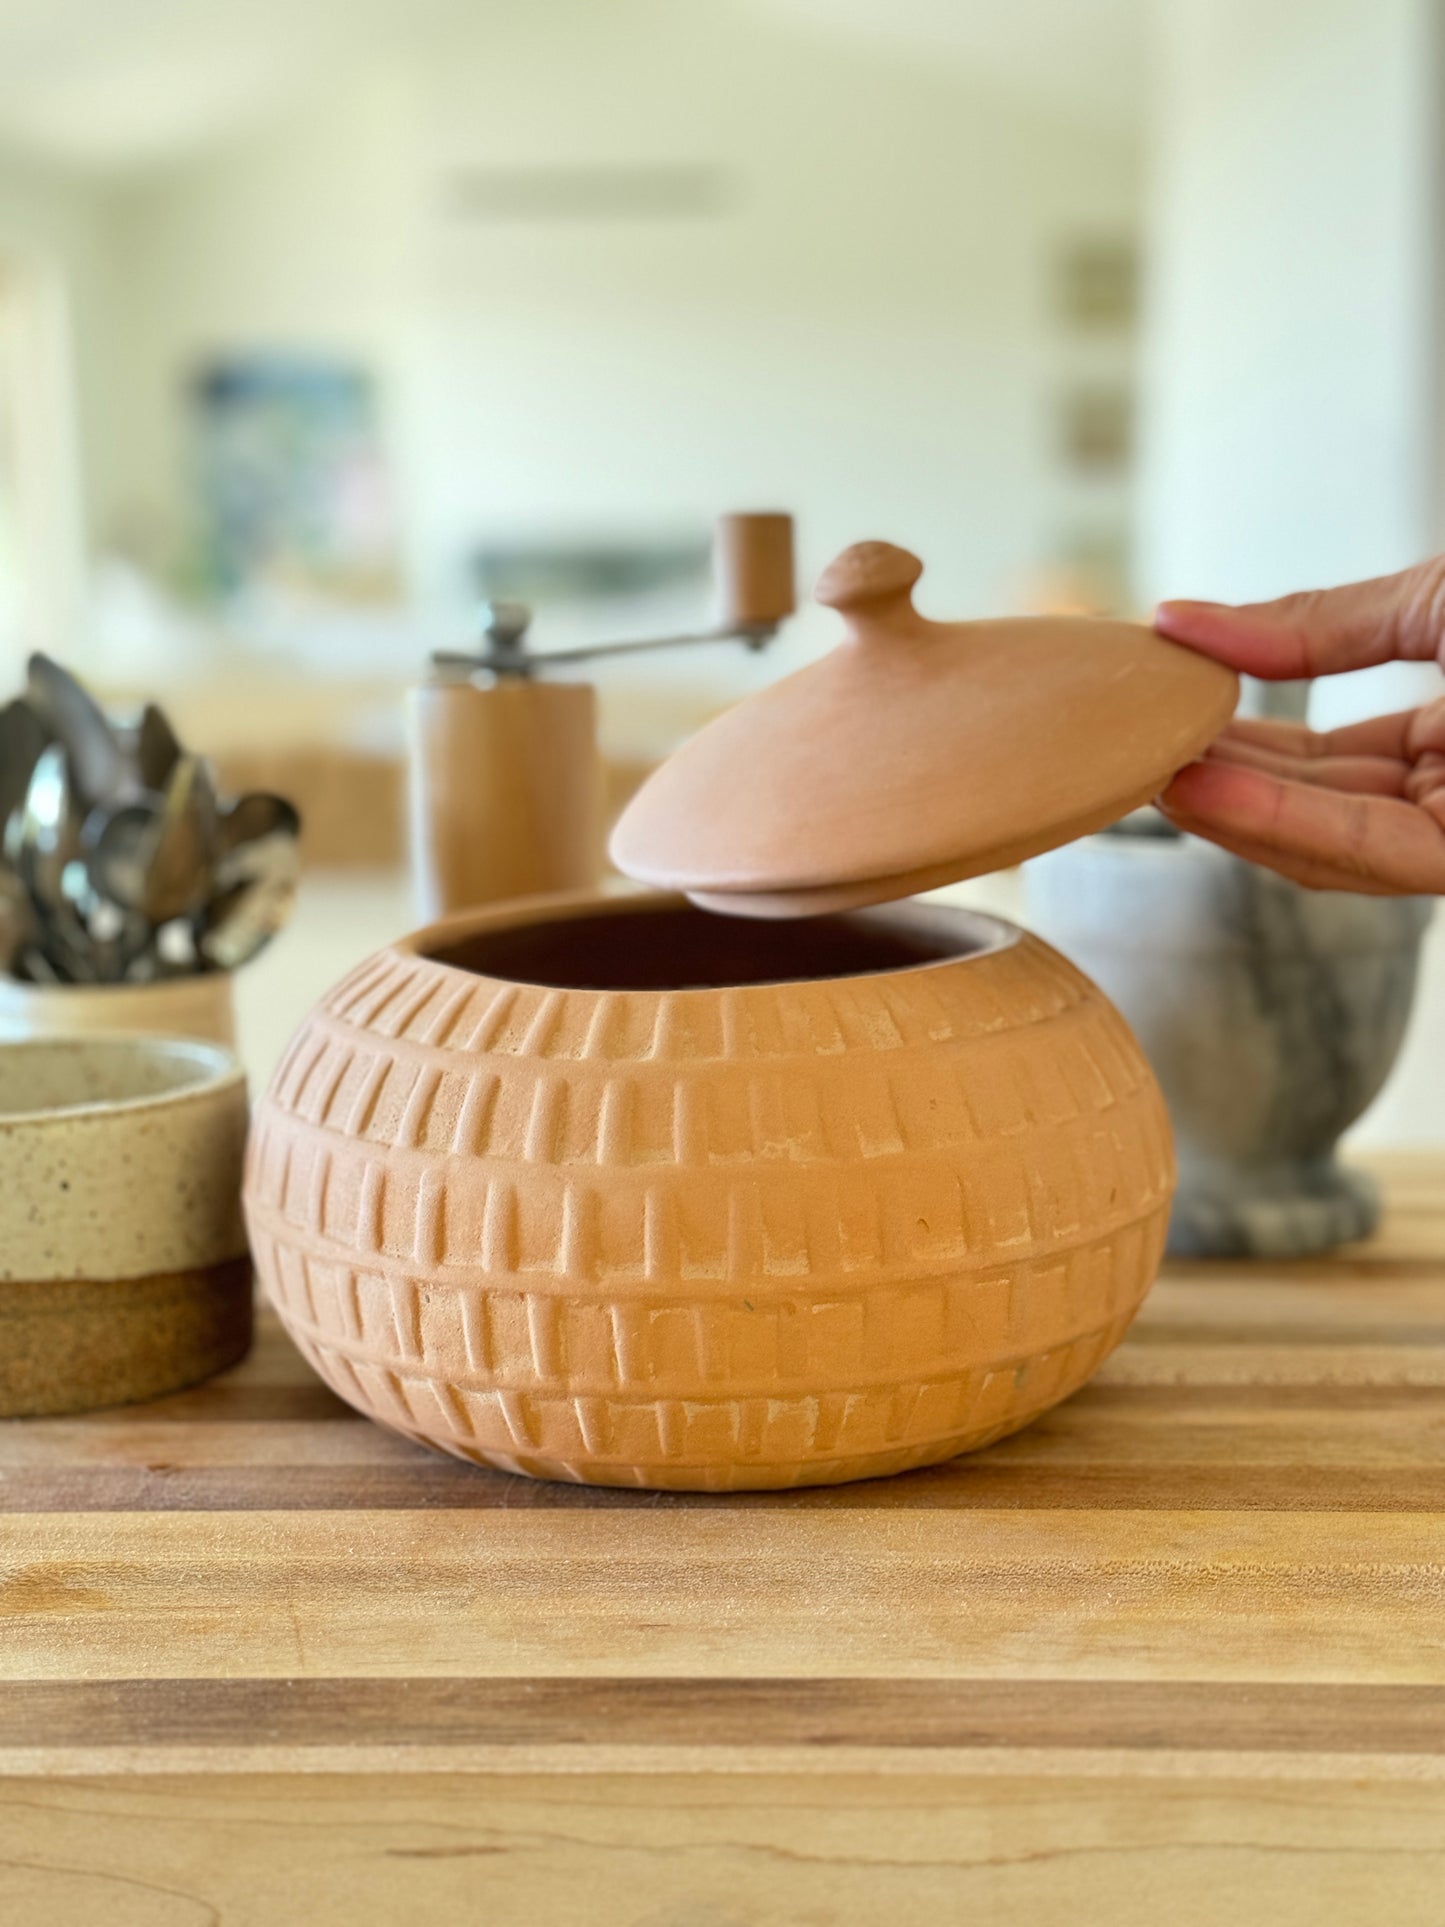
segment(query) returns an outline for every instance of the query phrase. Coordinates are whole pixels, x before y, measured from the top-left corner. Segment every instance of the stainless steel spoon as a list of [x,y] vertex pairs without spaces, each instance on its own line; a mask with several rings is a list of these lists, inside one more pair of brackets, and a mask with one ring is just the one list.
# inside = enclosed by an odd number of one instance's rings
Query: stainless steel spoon
[[0,866],[0,974],[11,973],[18,954],[35,938],[35,921],[28,894],[12,871]]
[[28,666],[28,698],[32,707],[68,752],[74,787],[88,806],[116,794],[124,788],[129,776],[128,760],[118,735],[98,703],[75,677],[46,655],[32,654]]
[[224,857],[246,845],[276,834],[297,838],[300,832],[300,817],[294,806],[281,796],[257,791],[245,793],[220,811],[218,824],[220,849]]
[[0,709],[0,829],[5,825],[24,798],[35,765],[50,739],[49,732],[41,719],[23,698],[17,698]]
[[284,923],[294,897],[299,869],[299,816],[285,798],[251,792],[223,808],[217,801],[208,765],[185,752],[162,709],[149,703],[133,725],[115,727],[80,683],[49,657],[36,655],[29,664],[28,696],[0,709],[0,968],[39,981],[138,981],[238,965],[256,953]]
[[184,751],[164,711],[156,703],[146,703],[137,727],[134,752],[138,775],[142,786],[148,791],[159,792],[165,789]]
[[34,944],[64,977],[72,981],[94,981],[95,972],[84,924],[68,894],[65,873],[81,855],[81,813],[70,777],[65,745],[59,741],[50,744],[37,760],[18,817],[18,826],[7,839],[7,847],[13,844],[17,874],[27,893],[36,927]]
[[235,878],[209,903],[196,931],[198,952],[212,967],[235,970],[255,956],[287,922],[301,875],[298,838],[287,828],[250,840],[225,862],[217,877]]
[[149,867],[158,832],[161,798],[148,797],[110,812],[103,807],[92,812],[85,825],[82,839],[86,848],[88,873],[97,893],[126,912],[143,915]]
[[178,760],[165,790],[147,870],[142,910],[154,926],[199,913],[214,890],[213,869],[217,852],[218,832],[217,808],[213,785],[203,760],[187,754]]

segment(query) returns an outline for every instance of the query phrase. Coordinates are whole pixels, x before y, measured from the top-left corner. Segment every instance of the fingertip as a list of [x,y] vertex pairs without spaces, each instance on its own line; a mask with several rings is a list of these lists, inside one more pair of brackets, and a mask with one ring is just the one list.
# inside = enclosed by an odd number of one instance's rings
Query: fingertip
[[1255,836],[1266,831],[1277,816],[1287,780],[1246,765],[1204,759],[1181,768],[1164,792],[1162,802],[1167,814],[1183,828],[1210,835],[1220,827]]
[[1238,637],[1237,611],[1228,604],[1195,600],[1168,600],[1157,604],[1152,621],[1156,632],[1169,639],[1213,655],[1236,644]]
[[1192,599],[1167,599],[1157,604],[1154,614],[1154,625],[1159,628],[1174,626],[1186,627],[1204,617],[1215,614],[1229,606],[1215,601]]
[[1243,672],[1267,680],[1290,680],[1306,674],[1304,645],[1299,636],[1258,608],[1199,601],[1172,601],[1159,604],[1153,621],[1157,633]]
[[1222,633],[1226,638],[1231,632],[1230,619],[1234,612],[1227,604],[1195,600],[1168,600],[1157,604],[1152,621],[1156,632],[1171,640],[1212,653]]
[[1176,773],[1166,786],[1158,801],[1160,807],[1174,813],[1196,813],[1202,789],[1206,791],[1210,785],[1211,768],[1204,761],[1188,764]]

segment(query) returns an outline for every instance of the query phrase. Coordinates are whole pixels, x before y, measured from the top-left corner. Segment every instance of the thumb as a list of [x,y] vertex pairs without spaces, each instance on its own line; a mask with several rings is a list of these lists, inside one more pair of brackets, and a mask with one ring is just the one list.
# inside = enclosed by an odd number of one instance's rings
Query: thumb
[[1394,660],[1431,660],[1445,643],[1445,557],[1438,557],[1397,574],[1336,588],[1291,594],[1272,601],[1236,606],[1204,602],[1165,601],[1155,613],[1157,632],[1264,680],[1298,680],[1367,667]]

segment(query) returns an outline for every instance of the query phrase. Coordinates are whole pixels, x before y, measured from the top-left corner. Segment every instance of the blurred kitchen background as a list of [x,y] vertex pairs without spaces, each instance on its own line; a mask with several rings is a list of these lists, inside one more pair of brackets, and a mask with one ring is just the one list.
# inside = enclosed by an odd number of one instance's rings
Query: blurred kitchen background
[[[466,646],[486,594],[534,601],[539,648],[707,621],[707,531],[720,508],[787,508],[797,513],[801,585],[846,542],[882,535],[926,557],[925,607],[946,616],[1052,608],[1146,612],[1160,593],[1240,598],[1393,570],[1441,545],[1445,36],[1436,0],[588,0],[0,0],[0,688],[18,685],[29,649],[52,650],[118,704],[154,692],[232,787],[258,783],[295,796],[308,816],[307,880],[297,921],[242,985],[243,1042],[259,1074],[319,990],[410,918],[403,866],[401,693],[434,648]],[[597,667],[613,794],[713,711],[827,644],[831,621],[808,612],[764,656],[722,646]],[[1436,1068],[1445,1044],[1445,937],[1434,938],[1407,1057],[1362,1134],[1389,1143],[1445,1136]],[[1433,691],[1436,671],[1382,671],[1317,693],[1315,715],[1334,722]]]

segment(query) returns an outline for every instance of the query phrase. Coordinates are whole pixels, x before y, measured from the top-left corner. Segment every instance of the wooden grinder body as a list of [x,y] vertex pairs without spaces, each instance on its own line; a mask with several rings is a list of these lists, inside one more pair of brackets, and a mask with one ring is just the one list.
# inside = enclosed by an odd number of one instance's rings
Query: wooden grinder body
[[423,684],[410,691],[408,707],[411,862],[419,911],[428,921],[462,908],[528,895],[591,889],[600,873],[601,777],[597,746],[595,690],[588,684],[505,679],[485,688],[465,681]]

